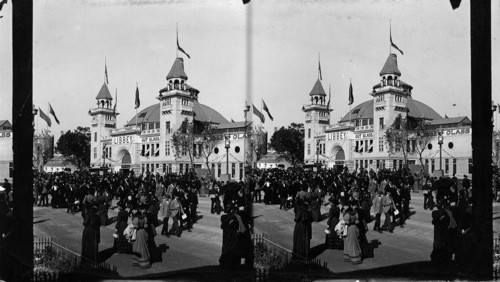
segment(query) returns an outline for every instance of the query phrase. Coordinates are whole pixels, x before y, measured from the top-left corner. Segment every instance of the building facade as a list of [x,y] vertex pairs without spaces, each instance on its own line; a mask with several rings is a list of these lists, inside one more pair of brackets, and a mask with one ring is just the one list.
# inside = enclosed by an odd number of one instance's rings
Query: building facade
[[[113,100],[109,92],[108,85],[104,82],[96,98],[96,107],[88,112],[91,117],[91,167],[106,167],[113,171],[127,171],[132,170],[137,173],[143,173],[148,171],[154,173],[186,173],[192,169],[207,169],[216,179],[229,174],[231,179],[243,179],[245,163],[249,164],[253,162],[253,146],[258,143],[252,141],[251,124],[245,121],[239,122],[230,122],[214,109],[197,101],[201,91],[187,84],[188,78],[185,71],[183,58],[177,57],[166,77],[166,85],[160,89],[156,98],[158,102],[138,112],[124,127],[118,128],[116,124],[116,117],[118,113],[114,111]],[[175,146],[173,135],[184,124],[191,124],[195,133],[190,148]],[[214,131],[213,137],[218,140],[205,140],[209,137],[198,134],[209,125]]]
[[376,171],[380,169],[398,169],[402,167],[404,162],[403,152],[389,149],[385,135],[387,128],[392,125],[397,118],[410,117],[417,120],[424,120],[429,121],[432,128],[444,137],[440,146],[437,136],[428,143],[421,157],[415,149],[415,144],[409,141],[407,159],[409,164],[418,164],[422,163],[429,174],[441,168],[445,175],[470,176],[472,171],[471,122],[467,117],[442,118],[439,114],[430,107],[414,98],[413,87],[400,79],[402,75],[398,68],[397,55],[390,54],[379,74],[380,80],[372,89],[370,93],[370,99],[354,107],[337,123],[330,124],[330,105],[325,100],[326,94],[320,80],[316,81],[310,94],[310,102],[302,108],[305,115],[305,131],[304,164],[319,164],[328,168],[346,166],[350,169],[368,168]]
[[12,149],[13,143],[12,127],[11,123],[7,120],[0,120],[0,181],[2,181],[6,178],[12,182],[13,158],[13,153]]

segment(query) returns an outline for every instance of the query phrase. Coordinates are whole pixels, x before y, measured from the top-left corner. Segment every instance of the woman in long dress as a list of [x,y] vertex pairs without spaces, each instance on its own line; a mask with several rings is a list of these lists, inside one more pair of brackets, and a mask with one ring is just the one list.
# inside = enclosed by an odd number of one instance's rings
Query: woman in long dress
[[294,229],[293,242],[293,253],[298,255],[304,258],[308,258],[310,249],[310,240],[312,236],[312,229],[311,225],[312,219],[310,210],[307,201],[299,201],[295,215],[295,219],[296,224]]
[[85,216],[83,224],[84,228],[82,236],[82,257],[83,257],[93,262],[98,262],[98,245],[100,242],[100,222],[99,217],[96,213],[97,211],[97,207],[88,202],[85,207]]
[[335,228],[339,221],[340,213],[340,209],[338,205],[338,199],[331,197],[329,201],[331,205],[329,213],[329,217],[327,222],[329,234],[326,234],[326,238],[325,242],[327,249],[336,249],[343,250],[343,239],[335,232]]
[[344,261],[353,263],[354,264],[358,264],[362,263],[361,249],[358,238],[360,233],[358,228],[356,224],[358,220],[358,215],[356,211],[351,208],[344,216],[344,220],[346,223],[347,233],[347,237],[344,238]]
[[114,247],[116,252],[119,253],[130,253],[131,251],[131,245],[125,235],[123,234],[128,225],[128,213],[125,209],[125,204],[124,202],[120,202],[119,204],[118,202],[119,210],[117,218],[117,222],[115,226],[116,230],[116,237],[114,241]]
[[148,222],[145,213],[142,213],[133,219],[132,223],[136,231],[136,239],[133,244],[133,265],[142,268],[147,268],[151,267],[150,254],[147,243],[148,239],[148,234],[145,228],[149,227],[148,226]]

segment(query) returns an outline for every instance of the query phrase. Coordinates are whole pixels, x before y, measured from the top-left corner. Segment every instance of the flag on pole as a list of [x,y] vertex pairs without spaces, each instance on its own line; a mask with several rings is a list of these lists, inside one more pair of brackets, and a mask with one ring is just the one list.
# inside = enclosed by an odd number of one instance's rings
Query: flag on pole
[[117,99],[117,88],[115,88],[115,102],[113,110],[113,115],[116,115],[116,111]]
[[352,82],[350,82],[349,93],[349,104],[347,105],[352,105],[354,101],[353,93]]
[[106,84],[109,84],[108,77],[107,67],[106,58],[105,59],[105,80]]
[[263,110],[266,111],[266,112],[268,115],[271,121],[273,121],[273,119],[272,115],[271,115],[269,110],[263,99],[262,100],[263,106]]
[[56,115],[50,103],[49,104],[49,109],[50,115],[51,113],[57,123],[57,124],[61,124],[60,123],[57,117],[56,116]]
[[318,69],[319,79],[322,80],[322,74],[321,69],[320,60],[318,60]]
[[231,123],[234,123],[235,122],[231,117]]
[[48,116],[39,108],[40,117],[44,120],[45,120],[48,126],[51,127],[51,120],[49,116]]
[[391,26],[390,28],[390,42],[392,47],[396,49],[403,55],[404,55],[402,50],[400,49],[393,43],[392,39],[392,35]]
[[445,113],[445,117],[446,119],[449,118]]
[[253,108],[253,114],[254,114],[259,117],[262,123],[266,122],[265,121],[265,118],[263,114],[255,107],[256,106],[252,104]]
[[185,54],[190,60],[190,55],[185,52],[184,49],[181,48],[179,44],[178,35],[178,28],[176,31],[177,42],[177,46],[178,50]]
[[136,90],[135,105],[135,109],[139,108],[140,107],[140,103],[139,92],[138,85],[136,85]]

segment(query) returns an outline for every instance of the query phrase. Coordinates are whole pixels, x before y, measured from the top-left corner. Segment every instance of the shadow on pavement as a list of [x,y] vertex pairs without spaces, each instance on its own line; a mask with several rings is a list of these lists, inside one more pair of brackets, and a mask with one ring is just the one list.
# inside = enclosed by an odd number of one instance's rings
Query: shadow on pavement
[[178,280],[197,281],[243,281],[252,280],[252,275],[253,271],[249,270],[225,270],[221,269],[218,265],[213,265],[211,266],[206,266],[186,269],[182,270],[167,272],[151,274],[132,276],[134,277],[126,277],[126,279],[135,280],[155,280],[153,279],[171,280],[180,281]]
[[33,224],[43,223],[44,222],[49,220],[51,219],[44,219],[42,220],[34,221]]
[[317,257],[323,253],[326,249],[326,244],[322,243],[324,244],[320,244],[311,248],[309,254],[309,258],[312,259],[313,259]]
[[111,257],[115,252],[115,249],[112,247],[109,248],[104,250],[103,250],[98,253],[98,263],[104,262],[105,261]]
[[389,281],[400,280],[453,280],[465,277],[459,277],[455,268],[451,267],[444,267],[433,264],[429,261],[422,261],[411,263],[401,264],[384,267],[366,269],[347,272],[308,272],[300,272],[296,269],[289,272],[285,271],[277,273],[273,273],[273,278],[279,278],[276,280],[294,280],[299,279],[303,280],[326,279],[341,279],[356,280],[377,279]]

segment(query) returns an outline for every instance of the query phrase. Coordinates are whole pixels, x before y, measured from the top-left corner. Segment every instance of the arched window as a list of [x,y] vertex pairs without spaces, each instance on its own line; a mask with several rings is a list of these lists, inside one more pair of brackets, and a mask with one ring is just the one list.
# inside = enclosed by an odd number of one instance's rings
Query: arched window
[[315,104],[318,104],[318,97],[315,97]]
[[101,100],[101,107],[104,108],[104,100]]

